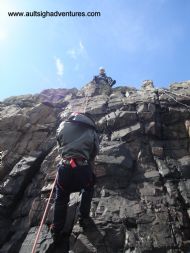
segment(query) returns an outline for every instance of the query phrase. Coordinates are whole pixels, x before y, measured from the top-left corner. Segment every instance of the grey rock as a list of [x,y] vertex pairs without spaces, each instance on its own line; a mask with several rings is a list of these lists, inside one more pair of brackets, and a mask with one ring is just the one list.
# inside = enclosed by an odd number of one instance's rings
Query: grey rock
[[[45,224],[42,228],[42,232],[41,232],[39,240],[37,244],[36,251],[42,253],[42,252],[46,252],[50,246],[53,242],[53,240],[50,233],[49,229]],[[19,249],[19,253],[30,253],[32,252],[33,244],[34,246],[35,237],[37,233],[38,229],[38,227],[32,227],[28,233],[28,234],[22,245],[20,251]]]
[[126,96],[127,92],[129,95],[131,94],[137,91],[138,90],[132,87],[126,86],[117,86],[119,87],[112,88],[112,94],[118,96]]
[[159,147],[153,146],[152,149],[152,154],[155,156],[162,158],[163,156],[163,151],[164,153],[163,147]]
[[145,80],[144,82],[143,80],[142,89],[149,90],[153,89],[154,88],[153,81],[151,80]]
[[180,164],[180,172],[182,173],[183,177],[183,178],[187,178],[190,179],[190,156],[185,156],[183,157],[178,160]]
[[14,208],[20,196],[25,189],[32,176],[36,173],[36,169],[38,161],[39,160],[35,157],[24,157],[20,162],[15,165],[13,169],[10,173],[8,177],[5,178],[0,185],[0,191],[1,195],[0,202],[2,212],[4,209],[4,214],[9,214],[12,210],[10,209]]
[[76,88],[70,89],[64,89],[58,88],[60,89],[47,89],[41,92],[38,96],[38,100],[41,102],[47,102],[51,104],[56,106],[57,103],[63,104],[64,106],[64,102],[69,101],[67,100],[76,97],[76,95],[78,91]]
[[125,144],[119,143],[116,142],[110,146],[104,147],[101,149],[100,153],[97,157],[96,159],[97,163],[102,163],[107,164],[118,165],[118,167],[122,167],[130,169],[134,168],[133,167],[133,160],[129,150],[125,147]]
[[180,180],[179,185],[178,187],[180,192],[185,204],[187,204],[189,207],[190,203],[190,180],[188,179],[185,181],[181,181]]
[[170,89],[173,90],[177,90],[175,91],[182,90],[186,90],[186,92],[190,92],[189,90],[190,88],[190,81],[186,81],[182,82],[177,82],[170,85]]
[[158,167],[158,169],[160,173],[163,177],[169,175],[170,173],[170,171],[167,165],[164,161],[159,159],[155,159]]
[[111,89],[110,85],[103,81],[99,82],[101,83],[96,84],[95,82],[91,82],[83,87],[79,93],[78,94],[78,95],[89,96],[106,95],[110,95],[111,93]]
[[132,138],[132,139],[136,138],[136,137],[140,132],[141,134],[141,127],[140,123],[138,123],[136,124],[126,128],[121,129],[117,131],[114,131],[111,137],[112,140],[127,140],[128,138]]
[[99,120],[98,125],[98,126],[101,130],[110,132],[121,128],[126,126],[130,126],[137,122],[138,121],[136,112],[128,111],[121,111],[117,110],[114,112],[112,112],[108,114],[104,117]]
[[37,97],[31,94],[26,95],[16,96],[15,96],[7,98],[2,102],[6,105],[11,105],[13,104],[21,108],[27,107],[31,107],[35,106],[35,104],[37,101]]
[[118,96],[111,95],[109,100],[108,102],[108,106],[109,110],[115,110],[121,108],[123,105],[124,107],[125,102],[123,96],[119,95],[120,96],[116,95]]
[[[36,229],[40,222],[55,178],[57,165],[61,159],[56,146],[55,132],[58,125],[63,120],[73,111],[89,112],[93,114],[100,134],[100,152],[96,159],[94,169],[97,179],[91,210],[92,223],[86,231],[82,230],[78,225],[75,214],[79,212],[76,208],[79,198],[78,193],[71,196],[66,228],[68,232],[73,226],[73,232],[70,238],[71,252],[89,252],[112,253],[131,252],[135,253],[150,252],[188,252],[190,248],[190,228],[189,224],[190,210],[189,182],[190,132],[190,117],[188,108],[176,101],[190,105],[189,98],[189,81],[185,82],[172,84],[169,89],[154,89],[152,82],[146,82],[141,90],[124,86],[111,89],[103,84],[100,88],[91,83],[80,90],[74,89],[48,89],[39,94],[14,97],[9,98],[0,104],[0,173],[1,177],[0,188],[0,252],[4,253],[23,252],[30,252],[34,241]],[[54,252],[51,248],[52,240],[49,230],[49,226],[52,222],[53,208],[53,198],[50,202],[50,209],[37,245],[38,252]]]

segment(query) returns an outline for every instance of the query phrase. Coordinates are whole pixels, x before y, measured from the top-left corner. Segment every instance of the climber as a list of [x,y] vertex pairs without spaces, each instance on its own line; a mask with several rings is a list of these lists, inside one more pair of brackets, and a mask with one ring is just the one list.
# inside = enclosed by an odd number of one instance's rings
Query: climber
[[56,194],[54,206],[54,214],[53,223],[51,227],[51,231],[55,244],[59,242],[64,237],[69,237],[69,235],[63,234],[62,230],[66,221],[67,205],[69,201],[70,193],[75,192],[81,192],[82,195],[79,210],[79,225],[83,227],[88,224],[91,203],[95,181],[95,176],[92,169],[92,165],[96,155],[97,155],[99,148],[99,142],[94,121],[90,115],[86,113],[72,113],[67,120],[61,123],[57,131],[57,139],[62,159],[58,167],[58,178],[56,184]]
[[112,87],[116,82],[114,79],[113,81],[111,77],[107,77],[106,72],[105,74],[105,69],[102,67],[100,67],[99,70],[99,74],[98,76],[94,76],[93,80],[91,80],[97,84],[101,84],[102,82],[108,84]]

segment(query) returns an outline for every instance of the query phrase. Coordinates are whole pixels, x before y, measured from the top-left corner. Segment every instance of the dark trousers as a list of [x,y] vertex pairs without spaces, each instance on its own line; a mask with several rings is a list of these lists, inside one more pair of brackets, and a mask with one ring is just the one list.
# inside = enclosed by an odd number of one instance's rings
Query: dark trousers
[[63,229],[65,223],[67,211],[67,207],[69,200],[70,194],[73,192],[81,192],[82,195],[80,205],[80,215],[84,218],[89,216],[92,198],[94,189],[95,177],[91,169],[90,165],[80,166],[73,168],[69,165],[58,165],[58,176],[56,184],[56,194],[54,206],[54,214],[53,223],[55,228],[58,232]]

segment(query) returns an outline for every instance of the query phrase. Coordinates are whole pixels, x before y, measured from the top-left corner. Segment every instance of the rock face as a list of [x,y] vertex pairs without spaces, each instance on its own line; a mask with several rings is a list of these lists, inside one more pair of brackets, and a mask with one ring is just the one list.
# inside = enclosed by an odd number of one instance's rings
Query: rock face
[[[35,236],[35,232],[43,214],[47,200],[52,187],[56,172],[56,166],[60,159],[55,138],[55,132],[60,122],[66,118],[71,111],[85,111],[91,113],[94,117],[98,126],[101,144],[100,152],[96,159],[95,170],[97,177],[97,183],[91,209],[93,223],[86,232],[81,232],[77,223],[74,227],[70,241],[73,252],[78,253],[111,253],[184,252],[190,252],[190,81],[172,84],[169,89],[154,89],[152,81],[146,81],[141,90],[125,87],[118,87],[111,90],[106,87],[94,87],[90,83],[81,90],[51,89],[36,95],[27,95],[8,98],[0,104],[0,248],[1,253],[31,252]],[[37,252],[54,252],[48,248],[51,241],[48,227],[52,219],[52,199],[50,211],[42,230],[37,247]]]
[[144,82],[143,80],[142,88],[148,90],[154,89],[153,81],[151,80],[145,80]]

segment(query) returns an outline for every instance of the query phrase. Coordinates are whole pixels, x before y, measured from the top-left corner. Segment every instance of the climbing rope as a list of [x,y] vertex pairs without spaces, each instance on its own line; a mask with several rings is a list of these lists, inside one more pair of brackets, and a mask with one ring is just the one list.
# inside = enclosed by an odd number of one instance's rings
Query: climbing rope
[[47,216],[49,207],[50,201],[52,198],[54,188],[57,180],[58,174],[57,172],[52,188],[52,189],[49,196],[48,201],[46,205],[46,207],[41,221],[40,224],[36,237],[34,243],[32,250],[32,253],[35,253],[36,251],[37,244],[40,234],[42,227],[45,221],[46,217]]
[[168,94],[163,90],[161,91],[167,96],[171,98],[177,103],[186,107],[188,110],[189,112],[190,107],[190,106],[189,106],[186,104],[182,103],[178,101],[172,96]]
[[169,91],[166,90],[164,91],[172,94],[176,96],[179,96],[185,98],[190,99],[190,96],[179,94]]

